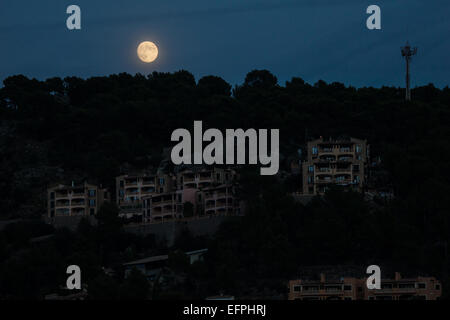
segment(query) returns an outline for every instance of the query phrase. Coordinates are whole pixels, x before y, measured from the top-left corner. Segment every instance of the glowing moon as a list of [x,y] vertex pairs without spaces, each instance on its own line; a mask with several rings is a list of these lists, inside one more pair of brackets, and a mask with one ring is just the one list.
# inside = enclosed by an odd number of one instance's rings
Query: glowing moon
[[140,43],[137,49],[137,54],[140,60],[147,63],[151,63],[152,62],[157,58],[158,54],[158,49],[156,45],[152,42],[148,41],[143,41],[145,42]]

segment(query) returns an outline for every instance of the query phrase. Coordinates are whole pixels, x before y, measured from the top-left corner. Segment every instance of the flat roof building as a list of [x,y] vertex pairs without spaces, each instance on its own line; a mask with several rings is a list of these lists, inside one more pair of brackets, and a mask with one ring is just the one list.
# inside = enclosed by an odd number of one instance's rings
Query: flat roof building
[[367,278],[343,277],[326,279],[324,274],[321,274],[320,280],[311,280],[299,279],[289,281],[289,288],[288,299],[291,300],[436,300],[440,298],[442,294],[442,289],[440,281],[433,277],[420,277],[402,279],[399,273],[396,271],[394,279],[381,279],[381,289],[368,289],[366,284]]
[[365,300],[436,300],[440,298],[442,294],[442,287],[440,281],[433,277],[426,277],[404,278],[401,277],[400,273],[396,272],[394,279],[381,279],[381,289],[377,290],[365,290]]
[[82,184],[74,184],[70,185],[58,184],[51,186],[47,189],[48,215],[49,218],[64,216],[92,216],[96,215],[103,202],[111,200],[107,189],[85,182]]
[[235,177],[235,171],[231,169],[225,168],[214,167],[200,166],[191,165],[181,169],[177,174],[177,188],[180,189],[190,188],[197,189],[201,189],[211,187],[217,185],[224,184],[228,184],[232,183]]
[[323,194],[331,184],[338,185],[362,192],[367,178],[367,168],[369,153],[369,148],[365,140],[353,138],[325,139],[322,137],[307,143],[307,160],[302,163],[303,190],[303,194],[308,195],[312,195]]
[[233,186],[229,184],[225,184],[218,186],[205,188],[201,191],[201,195],[200,199],[202,203],[203,210],[205,215],[234,214],[239,214],[239,201],[236,196],[235,191]]
[[174,177],[169,174],[154,174],[146,172],[142,172],[140,173],[123,175],[116,177],[116,201],[120,211],[120,215],[130,217],[134,215],[142,215],[143,208],[142,203],[142,199],[149,196],[171,192],[174,188]]

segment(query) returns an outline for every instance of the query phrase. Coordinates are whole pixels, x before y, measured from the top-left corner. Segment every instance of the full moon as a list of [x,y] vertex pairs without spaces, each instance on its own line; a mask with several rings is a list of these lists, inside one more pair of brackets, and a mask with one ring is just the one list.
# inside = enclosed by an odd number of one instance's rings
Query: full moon
[[140,60],[146,63],[150,63],[154,61],[157,58],[158,54],[158,49],[156,45],[152,42],[148,41],[143,41],[145,42],[140,43],[137,49],[137,54]]

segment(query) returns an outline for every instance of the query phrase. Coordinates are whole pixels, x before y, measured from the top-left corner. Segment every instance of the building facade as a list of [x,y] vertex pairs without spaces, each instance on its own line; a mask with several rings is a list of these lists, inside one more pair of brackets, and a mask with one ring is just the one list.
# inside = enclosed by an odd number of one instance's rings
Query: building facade
[[413,299],[422,300],[436,300],[440,298],[442,294],[442,287],[440,281],[433,277],[402,278],[400,273],[396,272],[394,279],[381,279],[381,289],[377,290],[365,290],[365,300],[415,300]]
[[60,184],[50,186],[47,190],[48,206],[47,204],[48,212],[48,217],[51,218],[61,216],[95,216],[102,204],[106,201],[110,201],[110,196],[107,190],[94,184],[90,184],[86,183],[75,185],[73,182],[71,186]]
[[143,221],[151,223],[168,221],[172,221],[174,219],[183,217],[183,203],[181,197],[183,193],[177,192],[167,192],[169,193],[164,193],[147,196],[142,199],[143,209]]
[[210,215],[239,214],[239,203],[235,193],[234,187],[229,184],[225,184],[219,186],[206,188],[201,191],[200,195],[200,199],[205,215]]
[[116,177],[116,202],[119,208],[121,217],[122,216],[130,217],[134,215],[142,215],[143,207],[143,203],[142,199],[149,196],[171,192],[174,188],[174,177],[169,174],[154,174],[146,172],[139,173],[123,175]]
[[288,300],[303,300],[305,301],[310,300],[360,300],[364,299],[364,282],[360,279],[349,277],[345,277],[338,279],[325,279],[325,274],[320,274],[320,280],[306,280],[298,279],[289,281],[289,289]]
[[320,280],[305,280],[299,279],[289,281],[289,288],[288,299],[291,300],[436,300],[440,298],[442,294],[442,289],[441,284],[435,277],[419,277],[406,279],[402,279],[399,273],[395,273],[394,279],[381,279],[381,289],[368,289],[366,284],[367,278],[342,277],[338,279],[325,279],[325,275],[321,273]]
[[308,195],[312,195],[323,194],[330,185],[338,185],[362,192],[367,178],[367,169],[369,154],[369,147],[366,141],[354,138],[324,139],[322,137],[307,143],[307,159],[302,164],[303,194]]
[[232,183],[235,177],[234,171],[230,169],[225,169],[214,167],[196,167],[192,166],[179,169],[176,174],[175,183],[169,192],[145,195],[141,195],[143,216],[143,221],[147,223],[154,223],[170,221],[174,219],[198,216],[240,213],[239,206],[239,202],[236,196]]
[[206,166],[198,167],[193,166],[180,170],[177,174],[177,188],[180,190],[189,188],[196,189],[201,189],[217,185],[224,184],[231,184],[235,178],[235,174],[234,170],[230,169],[214,167],[204,167]]

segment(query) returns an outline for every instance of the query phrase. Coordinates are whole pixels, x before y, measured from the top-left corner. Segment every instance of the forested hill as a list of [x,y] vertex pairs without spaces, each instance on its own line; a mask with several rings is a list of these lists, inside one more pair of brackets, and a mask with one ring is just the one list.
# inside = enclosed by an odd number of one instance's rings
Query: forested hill
[[234,88],[219,77],[207,76],[197,80],[187,70],[171,73],[154,73],[147,76],[122,74],[84,79],[73,77],[48,79],[40,81],[19,75],[8,77],[0,91],[0,158],[0,216],[7,217],[28,209],[32,214],[35,206],[27,207],[30,203],[42,203],[38,196],[47,183],[60,179],[67,179],[75,174],[110,186],[123,163],[139,167],[159,164],[162,147],[170,146],[170,135],[175,128],[192,128],[194,120],[203,120],[203,127],[226,128],[280,128],[280,147],[283,155],[293,154],[309,138],[321,136],[335,136],[346,135],[369,140],[373,157],[380,154],[394,179],[396,192],[403,197],[425,202],[448,198],[449,185],[450,133],[450,88],[438,89],[430,85],[413,89],[413,103],[404,103],[404,89],[390,87],[357,89],[338,83],[317,82],[313,85],[306,83],[300,78],[294,78],[284,84],[278,84],[276,77],[265,69],[249,72],[242,84]]
[[[194,120],[203,120],[203,128],[280,128],[280,147],[285,159],[296,152],[308,138],[346,135],[369,140],[373,157],[381,157],[383,167],[389,174],[395,193],[394,201],[375,206],[365,201],[361,194],[331,189],[323,198],[316,198],[305,206],[295,202],[288,194],[286,185],[273,177],[244,172],[240,184],[249,200],[245,216],[225,222],[213,238],[199,243],[188,235],[177,240],[174,249],[191,250],[209,247],[206,262],[190,272],[190,283],[204,283],[206,289],[176,288],[174,292],[199,299],[223,291],[245,297],[264,292],[268,284],[279,294],[284,294],[286,281],[298,276],[298,268],[313,265],[378,265],[413,276],[432,275],[441,279],[446,297],[450,291],[450,196],[450,89],[435,89],[432,85],[413,89],[413,102],[404,103],[404,90],[396,88],[351,88],[338,83],[327,84],[322,81],[310,86],[298,77],[281,86],[269,71],[251,71],[243,84],[234,88],[218,77],[208,76],[196,81],[189,72],[181,71],[172,74],[154,73],[148,76],[122,74],[84,80],[79,78],[51,79],[39,81],[17,76],[6,79],[0,93],[0,219],[19,216],[38,217],[44,212],[46,183],[77,178],[83,178],[113,187],[114,177],[125,164],[138,168],[159,165],[162,147],[169,147],[171,132],[177,128],[192,128]],[[48,234],[49,225],[42,231],[34,225],[18,223],[0,232],[0,292],[19,296],[38,296],[59,286],[65,278],[65,266],[79,262],[89,284],[90,295],[114,293],[114,290],[98,290],[114,280],[105,279],[100,267],[115,265],[141,257],[135,249],[157,251],[151,241],[126,234],[115,229],[96,228],[81,224],[77,233],[55,230],[55,240],[43,249],[27,244],[27,238]]]

